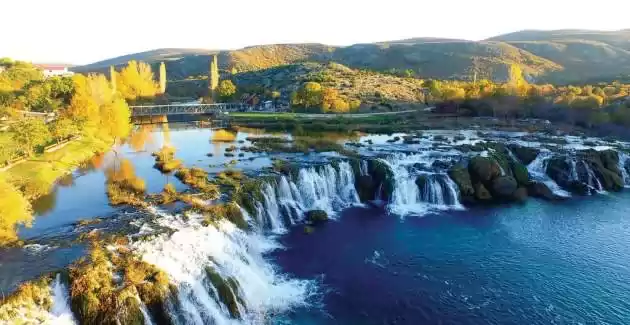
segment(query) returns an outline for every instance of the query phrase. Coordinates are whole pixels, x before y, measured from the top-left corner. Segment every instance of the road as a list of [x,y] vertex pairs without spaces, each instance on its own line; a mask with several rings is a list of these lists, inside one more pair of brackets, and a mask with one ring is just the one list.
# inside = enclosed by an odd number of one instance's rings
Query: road
[[[398,115],[417,112],[430,111],[434,107],[427,107],[427,108],[388,112],[362,113],[340,114],[322,114],[300,113],[283,113],[269,112],[249,113],[241,114],[237,113],[233,115],[236,117],[242,117],[246,116],[245,114],[253,116],[255,115],[264,116],[266,115],[271,116],[275,115],[280,116],[286,114],[296,118],[315,119],[332,119],[340,117],[343,118],[363,118],[377,116],[385,116]],[[229,112],[227,115],[231,115]]]

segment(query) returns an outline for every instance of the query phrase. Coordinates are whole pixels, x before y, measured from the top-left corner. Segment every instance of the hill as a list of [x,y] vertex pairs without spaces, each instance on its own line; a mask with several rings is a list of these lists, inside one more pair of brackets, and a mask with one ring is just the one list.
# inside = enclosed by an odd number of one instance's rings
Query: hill
[[424,78],[455,79],[470,79],[475,74],[480,78],[499,80],[506,79],[509,65],[518,64],[529,79],[540,82],[577,82],[584,79],[613,77],[630,73],[630,29],[613,32],[578,30],[537,31],[528,30],[498,36],[482,41],[472,41],[435,38],[419,38],[337,47],[320,44],[282,44],[254,46],[236,50],[220,51],[193,49],[160,49],[127,55],[72,69],[77,72],[103,72],[110,65],[120,66],[130,60],[141,60],[156,65],[161,61],[166,61],[169,80],[178,80],[203,77],[207,75],[209,55],[218,52],[220,68],[226,71],[250,72],[290,64],[306,62],[335,62],[357,69],[364,69],[399,74],[409,73]]

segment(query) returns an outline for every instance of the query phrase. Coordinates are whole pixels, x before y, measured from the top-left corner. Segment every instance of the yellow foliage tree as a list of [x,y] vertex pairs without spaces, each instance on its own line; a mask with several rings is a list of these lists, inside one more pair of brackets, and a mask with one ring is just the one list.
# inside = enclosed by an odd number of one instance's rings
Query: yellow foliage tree
[[21,224],[29,226],[32,218],[32,213],[31,206],[27,199],[13,186],[1,177],[0,178],[0,246],[11,242],[17,240],[16,227]]
[[116,75],[116,81],[117,89],[126,100],[132,101],[153,98],[159,93],[159,86],[155,79],[150,65],[144,62],[129,61],[127,67],[123,68],[121,72]]

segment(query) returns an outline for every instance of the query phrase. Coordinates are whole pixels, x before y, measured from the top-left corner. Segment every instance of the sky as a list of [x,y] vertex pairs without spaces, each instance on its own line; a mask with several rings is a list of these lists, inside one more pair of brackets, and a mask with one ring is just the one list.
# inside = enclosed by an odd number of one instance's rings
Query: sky
[[611,0],[596,2],[569,0],[388,0],[384,1],[328,0],[307,1],[293,0],[31,0],[3,0],[0,12],[0,56],[42,63],[60,62],[75,64],[86,64],[122,55],[159,48],[184,48],[233,49],[260,44],[313,42],[334,45],[344,45],[419,37],[438,37],[477,40],[525,29],[583,29],[616,30],[630,28],[630,0]]

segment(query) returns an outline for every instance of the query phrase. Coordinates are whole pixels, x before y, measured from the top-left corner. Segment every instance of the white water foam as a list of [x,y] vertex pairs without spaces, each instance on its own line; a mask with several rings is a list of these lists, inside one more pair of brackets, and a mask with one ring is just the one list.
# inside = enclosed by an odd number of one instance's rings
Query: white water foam
[[552,156],[551,152],[545,151],[541,151],[538,155],[535,160],[530,163],[527,167],[529,173],[532,178],[536,181],[544,183],[554,194],[560,196],[565,197],[569,197],[572,195],[570,193],[564,190],[553,180],[546,174],[547,165],[548,161]]
[[394,178],[394,189],[389,204],[389,209],[392,213],[397,214],[402,216],[410,214],[425,214],[433,210],[458,209],[464,209],[459,200],[459,192],[455,183],[446,174],[425,174],[427,181],[422,191],[418,187],[416,180],[419,175],[410,174],[410,167],[417,163],[431,165],[436,159],[423,154],[408,155],[400,154],[395,154],[382,161],[390,167],[393,172]]
[[627,154],[623,152],[619,152],[619,166],[618,166],[622,174],[622,176],[623,180],[626,188],[630,187],[630,176],[626,167],[630,168],[630,155]]
[[[157,212],[162,216],[156,220],[162,227],[168,227],[176,231],[170,235],[163,234],[150,241],[134,243],[134,247],[144,260],[157,266],[168,274],[172,282],[178,289],[178,294],[169,305],[171,316],[175,324],[266,324],[269,314],[283,312],[295,306],[305,305],[313,284],[308,281],[291,280],[278,273],[271,264],[264,259],[263,254],[280,247],[273,239],[264,237],[258,234],[244,232],[227,221],[222,221],[216,226],[201,227],[201,216],[191,214],[186,222],[180,217]],[[205,271],[207,267],[211,268],[225,280],[232,277],[239,285],[238,295],[244,303],[238,303],[238,308],[242,316],[242,320],[232,318],[226,306],[216,299],[216,289],[212,285]]]
[[72,312],[70,308],[69,301],[69,293],[67,287],[61,282],[60,278],[60,274],[57,274],[55,279],[51,287],[52,294],[53,300],[53,305],[51,311],[50,324],[63,325],[76,324],[76,321]]
[[256,202],[256,219],[258,224],[255,228],[260,230],[267,229],[275,233],[283,233],[289,225],[302,221],[305,212],[312,210],[324,210],[333,218],[341,209],[360,204],[360,200],[355,187],[354,175],[350,164],[346,162],[340,162],[337,168],[329,165],[301,169],[295,181],[288,177],[282,176],[276,181],[264,185],[262,193],[264,202]]

